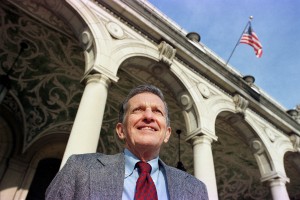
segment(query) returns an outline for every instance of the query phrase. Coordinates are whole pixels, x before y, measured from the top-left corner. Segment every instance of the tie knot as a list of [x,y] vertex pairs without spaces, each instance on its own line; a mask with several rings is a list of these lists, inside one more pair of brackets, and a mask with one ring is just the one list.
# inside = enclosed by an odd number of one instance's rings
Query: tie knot
[[141,174],[143,172],[150,173],[152,168],[151,165],[145,162],[139,161],[141,162],[137,162],[136,165],[137,167],[140,171]]

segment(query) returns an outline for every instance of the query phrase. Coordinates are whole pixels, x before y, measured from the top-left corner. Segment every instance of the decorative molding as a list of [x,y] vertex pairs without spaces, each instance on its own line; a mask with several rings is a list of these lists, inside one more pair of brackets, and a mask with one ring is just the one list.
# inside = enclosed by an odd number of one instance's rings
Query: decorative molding
[[291,135],[290,138],[291,141],[293,145],[293,147],[295,151],[300,153],[300,137],[299,136],[294,134],[295,135]]
[[290,182],[290,179],[287,177],[286,176],[283,172],[273,171],[272,172],[264,174],[261,178],[262,183],[263,182],[268,181],[270,183],[275,180],[280,180],[286,182]]
[[111,36],[116,39],[123,39],[125,35],[124,32],[124,31],[121,27],[121,26],[114,22],[111,21],[107,23],[106,26],[107,29]]
[[271,188],[276,187],[281,187],[286,185],[287,182],[288,184],[290,180],[288,179],[290,178],[283,177],[279,177],[277,178],[273,178],[268,180]]
[[267,135],[271,142],[274,142],[278,136],[270,129],[267,127],[265,129],[266,136]]
[[296,110],[298,111],[298,114],[295,118],[296,121],[299,125],[300,123],[300,104],[296,106]]
[[92,46],[93,42],[93,38],[91,33],[89,32],[91,31],[86,30],[82,32],[81,37],[81,41],[84,46],[85,50],[90,50]]
[[111,80],[106,75],[98,73],[94,73],[96,74],[90,74],[85,77],[85,81],[86,85],[90,83],[96,83],[100,82],[101,83],[107,88],[110,86],[111,82]]
[[233,100],[235,104],[235,106],[237,113],[240,113],[244,115],[245,113],[245,111],[248,107],[249,103],[250,102],[241,96],[242,95],[237,94],[233,96]]
[[197,86],[200,92],[204,98],[209,98],[211,94],[210,90],[209,90],[208,86],[203,83],[198,83]]
[[255,154],[261,155],[260,154],[264,153],[265,149],[263,143],[259,140],[257,139],[253,139],[251,142],[251,147]]
[[187,94],[182,94],[180,97],[179,102],[180,100],[181,105],[182,105],[184,110],[188,110],[192,107],[193,103],[192,98]]
[[176,49],[174,49],[171,45],[164,41],[163,41],[159,44],[158,48],[160,53],[159,54],[159,59],[163,62],[170,66],[171,64],[172,66],[173,60],[174,58],[176,53]]

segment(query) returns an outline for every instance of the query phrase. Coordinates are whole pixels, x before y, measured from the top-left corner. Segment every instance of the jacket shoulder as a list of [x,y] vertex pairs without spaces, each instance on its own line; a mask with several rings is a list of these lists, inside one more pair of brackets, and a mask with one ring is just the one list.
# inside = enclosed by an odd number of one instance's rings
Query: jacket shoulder
[[109,164],[120,161],[121,157],[122,159],[123,154],[119,153],[119,154],[112,155],[108,155],[100,153],[91,153],[87,154],[77,154],[70,156],[68,160],[67,159],[67,164],[69,163],[73,163],[72,167],[73,166],[83,166],[88,168],[92,166],[95,166],[95,164],[100,162],[101,163],[104,165]]

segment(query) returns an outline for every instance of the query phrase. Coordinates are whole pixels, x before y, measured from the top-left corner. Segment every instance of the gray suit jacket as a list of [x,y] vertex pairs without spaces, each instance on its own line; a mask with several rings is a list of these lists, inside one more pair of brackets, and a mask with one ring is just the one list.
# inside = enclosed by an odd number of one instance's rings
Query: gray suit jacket
[[[107,155],[96,153],[92,154],[72,155],[68,160],[64,167],[58,173],[49,186],[46,192],[46,200],[65,200],[74,199],[83,200],[87,199],[98,200],[121,200],[122,198],[125,170],[125,161],[124,154],[122,153],[114,155]],[[160,165],[165,172],[167,179],[167,184],[170,200],[207,200],[208,198],[206,187],[203,183],[191,175],[175,168],[171,167],[160,161]]]

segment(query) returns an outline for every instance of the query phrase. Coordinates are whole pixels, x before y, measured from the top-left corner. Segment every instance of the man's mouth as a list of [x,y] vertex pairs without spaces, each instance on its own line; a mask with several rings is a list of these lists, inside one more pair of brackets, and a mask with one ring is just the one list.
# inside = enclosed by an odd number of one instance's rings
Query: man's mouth
[[157,130],[153,127],[145,126],[141,127],[138,127],[139,130],[146,130],[155,131]]

